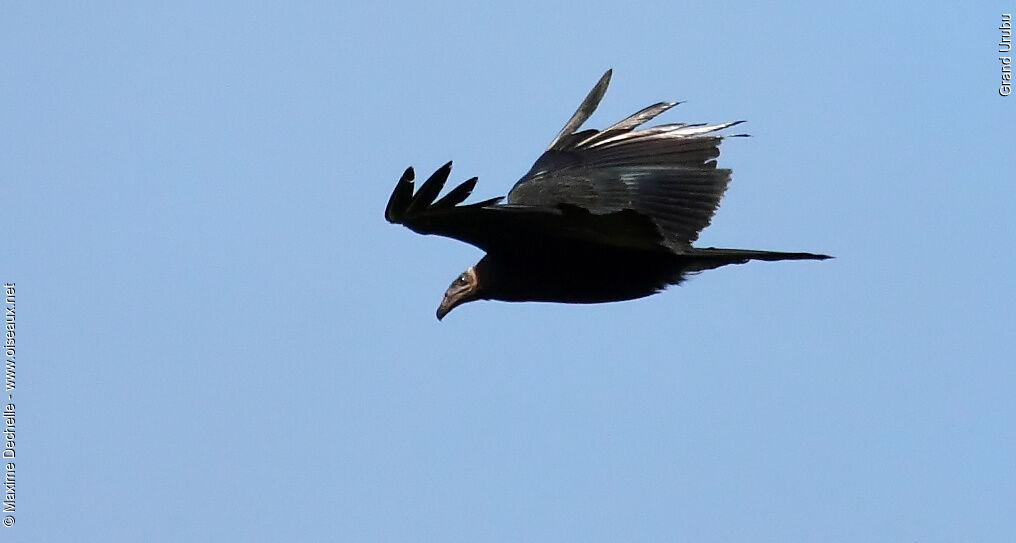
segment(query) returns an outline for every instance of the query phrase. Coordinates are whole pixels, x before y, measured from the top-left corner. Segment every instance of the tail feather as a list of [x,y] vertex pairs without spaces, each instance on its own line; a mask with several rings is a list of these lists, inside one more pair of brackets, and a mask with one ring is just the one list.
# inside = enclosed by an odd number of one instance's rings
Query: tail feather
[[682,252],[683,256],[691,257],[692,265],[685,271],[694,272],[712,269],[731,264],[743,264],[752,260],[771,261],[794,260],[824,260],[834,258],[828,255],[803,252],[786,252],[755,250],[715,248],[695,248]]

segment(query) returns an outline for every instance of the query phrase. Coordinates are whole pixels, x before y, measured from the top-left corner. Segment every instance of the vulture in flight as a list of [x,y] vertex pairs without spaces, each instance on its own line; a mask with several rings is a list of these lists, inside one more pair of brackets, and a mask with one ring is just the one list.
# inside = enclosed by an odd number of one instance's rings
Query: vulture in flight
[[414,192],[414,170],[408,167],[397,184],[385,209],[385,219],[421,234],[436,234],[469,243],[487,252],[483,258],[456,278],[447,289],[436,312],[439,320],[458,305],[475,300],[532,301],[571,303],[599,303],[634,299],[654,294],[694,273],[751,260],[823,260],[831,257],[813,253],[692,247],[701,230],[708,225],[730,181],[731,170],[715,167],[723,135],[717,133],[742,121],[717,124],[666,124],[639,129],[643,124],[676,105],[672,102],[655,103],[603,130],[579,130],[601,101],[612,74],[608,69],[542,155],[504,198],[500,197],[464,205],[478,178],[471,178],[438,198],[451,170],[451,162],[438,169]]

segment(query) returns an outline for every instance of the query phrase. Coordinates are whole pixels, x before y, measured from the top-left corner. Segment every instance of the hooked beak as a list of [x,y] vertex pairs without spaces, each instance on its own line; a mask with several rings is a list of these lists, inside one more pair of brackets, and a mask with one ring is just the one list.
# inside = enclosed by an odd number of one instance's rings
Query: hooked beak
[[459,305],[468,302],[477,298],[477,279],[474,267],[470,267],[457,278],[452,283],[445,292],[441,302],[436,312],[437,319],[440,321],[453,309]]
[[450,299],[447,295],[443,297],[442,301],[437,309],[436,314],[438,320],[440,321],[453,309],[458,305],[459,305],[460,301]]

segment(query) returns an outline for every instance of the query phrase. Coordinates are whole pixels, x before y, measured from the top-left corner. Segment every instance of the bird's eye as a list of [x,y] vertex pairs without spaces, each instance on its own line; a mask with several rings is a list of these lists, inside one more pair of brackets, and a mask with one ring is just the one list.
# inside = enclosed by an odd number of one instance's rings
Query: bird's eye
[[465,285],[469,282],[468,281],[465,275],[462,275],[458,277],[457,282],[459,285]]

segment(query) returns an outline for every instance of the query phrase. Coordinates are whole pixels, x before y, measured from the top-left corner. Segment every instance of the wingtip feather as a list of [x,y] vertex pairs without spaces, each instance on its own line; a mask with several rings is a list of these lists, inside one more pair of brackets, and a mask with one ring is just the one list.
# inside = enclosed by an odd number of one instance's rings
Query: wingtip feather
[[442,209],[454,207],[459,204],[467,198],[475,187],[478,177],[472,177],[454,188],[443,197],[437,201],[431,206],[435,209]]
[[411,214],[427,207],[431,205],[437,197],[449,177],[452,165],[451,160],[433,173],[419,188],[409,204],[406,213]]
[[401,176],[390,198],[385,210],[385,219],[394,224],[402,219],[413,198],[413,182],[415,175],[413,167],[408,167]]
[[612,76],[612,69],[608,69],[589,92],[573,115],[549,145],[547,149],[555,149],[565,138],[573,133],[580,128],[596,109],[604,96]]

